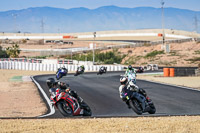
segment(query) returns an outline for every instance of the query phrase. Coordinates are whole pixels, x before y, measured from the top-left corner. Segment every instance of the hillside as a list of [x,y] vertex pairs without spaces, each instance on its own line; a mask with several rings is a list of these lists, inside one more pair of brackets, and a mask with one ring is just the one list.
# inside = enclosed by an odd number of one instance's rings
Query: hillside
[[200,43],[192,42],[188,42],[184,43],[174,43],[170,44],[170,53],[166,53],[162,52],[161,45],[150,46],[146,46],[134,48],[125,48],[117,50],[119,51],[123,54],[127,54],[127,56],[123,59],[122,64],[132,64],[136,66],[140,66],[150,64],[157,64],[160,66],[186,66],[197,67],[200,62]]

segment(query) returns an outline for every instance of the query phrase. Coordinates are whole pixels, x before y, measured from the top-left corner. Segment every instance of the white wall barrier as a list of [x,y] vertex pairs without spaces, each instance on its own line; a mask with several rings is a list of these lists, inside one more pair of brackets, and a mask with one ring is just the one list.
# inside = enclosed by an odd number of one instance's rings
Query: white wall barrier
[[[58,68],[65,66],[68,70],[69,71],[76,71],[78,66],[79,65],[75,65],[59,64],[50,64],[34,63],[23,62],[7,61],[0,61],[0,69],[9,69],[20,70],[24,70],[41,71],[57,71]],[[123,70],[123,66],[119,65],[115,66],[117,65],[107,65],[104,67],[107,67],[107,71],[119,71]],[[99,69],[102,65],[85,65],[85,71],[98,71]]]

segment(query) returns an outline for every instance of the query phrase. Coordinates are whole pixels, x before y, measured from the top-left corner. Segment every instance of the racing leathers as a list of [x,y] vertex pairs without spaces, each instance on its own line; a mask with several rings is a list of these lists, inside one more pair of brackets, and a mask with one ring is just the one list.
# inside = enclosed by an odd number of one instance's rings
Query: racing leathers
[[131,74],[129,73],[134,74],[136,75],[136,73],[137,69],[133,68],[131,70],[129,69],[126,70],[125,75],[126,76],[128,76],[128,74]]
[[[142,103],[142,107],[144,111],[146,104],[144,96],[145,98],[146,96],[146,92],[142,89],[140,88],[132,82],[131,81],[129,82],[126,83],[128,84],[122,85],[119,87],[120,98],[124,101],[125,101],[128,106],[128,108],[131,108],[129,104],[129,102],[126,98],[126,93],[128,93],[128,91],[133,91],[133,97],[135,97],[138,101]],[[142,96],[140,95],[141,93],[142,95]]]

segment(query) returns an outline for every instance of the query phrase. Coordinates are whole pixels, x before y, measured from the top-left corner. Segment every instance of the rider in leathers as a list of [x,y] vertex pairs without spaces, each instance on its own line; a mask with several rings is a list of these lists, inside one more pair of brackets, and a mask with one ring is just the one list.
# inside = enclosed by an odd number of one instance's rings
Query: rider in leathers
[[130,65],[129,65],[125,73],[125,77],[126,76],[130,73],[132,73],[136,75],[136,73],[137,69],[134,68]]
[[145,106],[147,106],[146,101],[145,103],[145,98],[143,98],[138,94],[139,93],[141,94],[145,97],[146,97],[146,92],[142,89],[140,88],[132,82],[130,81],[129,83],[127,77],[125,76],[123,77],[121,77],[120,80],[121,86],[119,88],[120,98],[124,101],[125,101],[128,106],[128,108],[131,108],[127,99],[126,98],[126,93],[128,93],[128,91],[138,92],[138,93],[134,93],[133,94],[133,95],[138,101],[142,103],[143,112],[145,110]]
[[[53,79],[55,78],[50,78],[46,80],[46,82],[49,88],[50,98],[51,96],[50,101],[52,104],[54,103],[52,99],[54,99],[56,101],[60,99],[63,95],[64,93],[62,92],[66,92],[72,96],[71,98],[73,99],[75,98],[79,100],[79,102],[82,102],[82,100],[77,94],[75,91],[71,90],[68,84],[61,82],[57,82]],[[56,100],[56,97],[58,95],[60,96],[58,96]]]

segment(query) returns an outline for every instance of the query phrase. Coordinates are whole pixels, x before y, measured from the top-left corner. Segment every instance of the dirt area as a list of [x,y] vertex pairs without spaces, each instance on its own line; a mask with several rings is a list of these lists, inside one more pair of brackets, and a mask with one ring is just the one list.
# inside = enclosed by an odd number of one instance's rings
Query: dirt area
[[33,117],[38,116],[46,112],[46,108],[42,100],[39,95],[39,93],[35,85],[32,81],[28,80],[29,81],[22,81],[22,77],[21,76],[33,75],[42,74],[47,74],[51,72],[39,72],[29,71],[9,70],[4,70],[0,69],[0,85],[1,83],[0,90],[0,117]]
[[[150,64],[157,64],[160,66],[186,66],[197,67],[200,62],[200,43],[192,42],[187,42],[185,43],[174,43],[170,44],[170,53],[167,53],[159,54],[155,56],[150,56],[149,58],[145,58],[145,56],[153,51],[158,50],[156,51],[161,51],[162,49],[161,50],[162,45],[147,46],[141,47],[131,48],[127,48],[119,49],[118,51],[122,53],[128,55],[123,59],[122,64],[131,64],[136,66],[140,66]],[[198,60],[194,61],[190,60],[195,58],[199,58]]]
[[176,85],[187,87],[191,87],[196,89],[200,89],[200,76],[196,77],[164,77],[160,75],[155,76],[149,75],[137,75],[137,79],[140,79],[152,81],[163,83],[171,84]]

